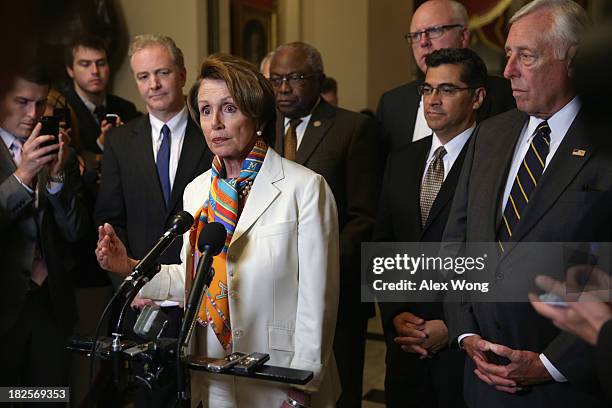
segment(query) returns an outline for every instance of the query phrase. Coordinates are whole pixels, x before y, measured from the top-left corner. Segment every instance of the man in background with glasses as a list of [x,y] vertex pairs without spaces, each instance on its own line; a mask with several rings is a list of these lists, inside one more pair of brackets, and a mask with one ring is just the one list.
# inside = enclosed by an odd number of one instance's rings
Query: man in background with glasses
[[[458,2],[446,0],[431,0],[425,2],[414,12],[410,26],[410,32],[405,35],[406,42],[410,45],[417,65],[421,74],[426,72],[426,57],[434,51],[443,48],[468,48],[470,43],[470,33],[468,29],[468,15],[464,6]],[[383,126],[383,147],[388,153],[412,142],[431,135],[432,131],[425,121],[423,101],[417,89],[423,80],[419,79],[386,92],[380,99],[376,115]],[[477,116],[477,123],[493,115],[515,108],[515,104],[508,80],[495,76],[489,76],[486,85],[487,97]]]
[[[423,99],[424,113],[428,125],[434,134],[389,154],[384,177],[374,239],[380,242],[437,242],[441,241],[470,137],[475,128],[476,114],[485,99],[486,91],[487,70],[483,61],[474,51],[467,49],[441,49],[428,55],[425,60],[428,66],[425,81],[417,88]],[[462,394],[464,357],[460,350],[447,349],[448,331],[445,321],[442,302],[411,302],[381,303],[386,349],[385,395],[387,407],[465,407]],[[401,279],[403,271],[396,276]],[[390,282],[395,278],[387,276]]]
[[322,81],[325,77],[321,55],[313,46],[299,42],[279,46],[271,60],[270,81],[274,89],[278,111],[275,150],[284,156],[322,175],[330,186],[337,204],[340,233],[340,246],[341,284],[338,315],[334,341],[334,350],[343,391],[337,407],[361,407],[362,379],[367,319],[374,316],[373,305],[360,303],[360,243],[370,241],[375,220],[382,169],[379,147],[379,129],[375,121],[363,115],[330,105],[320,97]]

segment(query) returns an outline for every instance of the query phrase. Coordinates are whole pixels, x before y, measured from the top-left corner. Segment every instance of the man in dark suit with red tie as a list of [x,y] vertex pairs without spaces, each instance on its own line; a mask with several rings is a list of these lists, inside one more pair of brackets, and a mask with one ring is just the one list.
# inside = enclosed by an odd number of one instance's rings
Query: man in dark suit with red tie
[[[441,241],[470,137],[474,130],[477,113],[486,99],[487,68],[481,58],[470,49],[441,49],[428,55],[426,59],[428,67],[425,79],[418,90],[423,97],[425,119],[434,134],[390,154],[387,162],[374,238],[378,242],[437,242]],[[387,348],[386,357],[385,393],[387,407],[464,407],[462,391],[464,357],[460,351],[446,348],[448,338],[442,303],[408,302],[379,302]]]

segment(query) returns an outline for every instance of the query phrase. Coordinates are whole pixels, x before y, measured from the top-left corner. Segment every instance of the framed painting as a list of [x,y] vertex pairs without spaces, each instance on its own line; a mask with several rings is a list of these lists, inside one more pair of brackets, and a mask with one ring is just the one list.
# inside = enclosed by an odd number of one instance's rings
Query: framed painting
[[232,0],[231,7],[231,15],[232,25],[231,29],[232,41],[232,53],[258,65],[268,52],[274,49],[277,45],[277,6],[275,0]]

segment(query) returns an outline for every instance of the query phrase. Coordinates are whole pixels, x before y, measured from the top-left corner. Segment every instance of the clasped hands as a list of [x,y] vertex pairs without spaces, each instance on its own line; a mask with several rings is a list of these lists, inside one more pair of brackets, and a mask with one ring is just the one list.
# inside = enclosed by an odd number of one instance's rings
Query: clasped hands
[[397,344],[401,345],[402,350],[406,352],[419,354],[421,359],[430,357],[437,352],[445,347],[448,340],[448,330],[445,324],[442,320],[425,320],[409,312],[402,312],[393,318],[393,324],[398,335],[394,340]]
[[[479,379],[498,390],[514,394],[525,389],[523,387],[553,380],[539,357],[539,353],[525,350],[516,350],[500,344],[496,344],[485,340],[478,335],[471,335],[462,339],[462,345],[468,356],[476,365],[474,372]],[[498,365],[488,359],[486,353],[491,353],[509,360],[509,365]]]

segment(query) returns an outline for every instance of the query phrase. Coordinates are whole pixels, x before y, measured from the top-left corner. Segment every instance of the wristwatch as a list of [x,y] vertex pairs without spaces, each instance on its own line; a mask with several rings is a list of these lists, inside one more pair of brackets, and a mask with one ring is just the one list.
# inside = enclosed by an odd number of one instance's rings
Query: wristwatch
[[54,176],[50,175],[47,176],[49,182],[62,183],[66,182],[65,181],[65,172],[61,171],[63,172],[61,172]]

